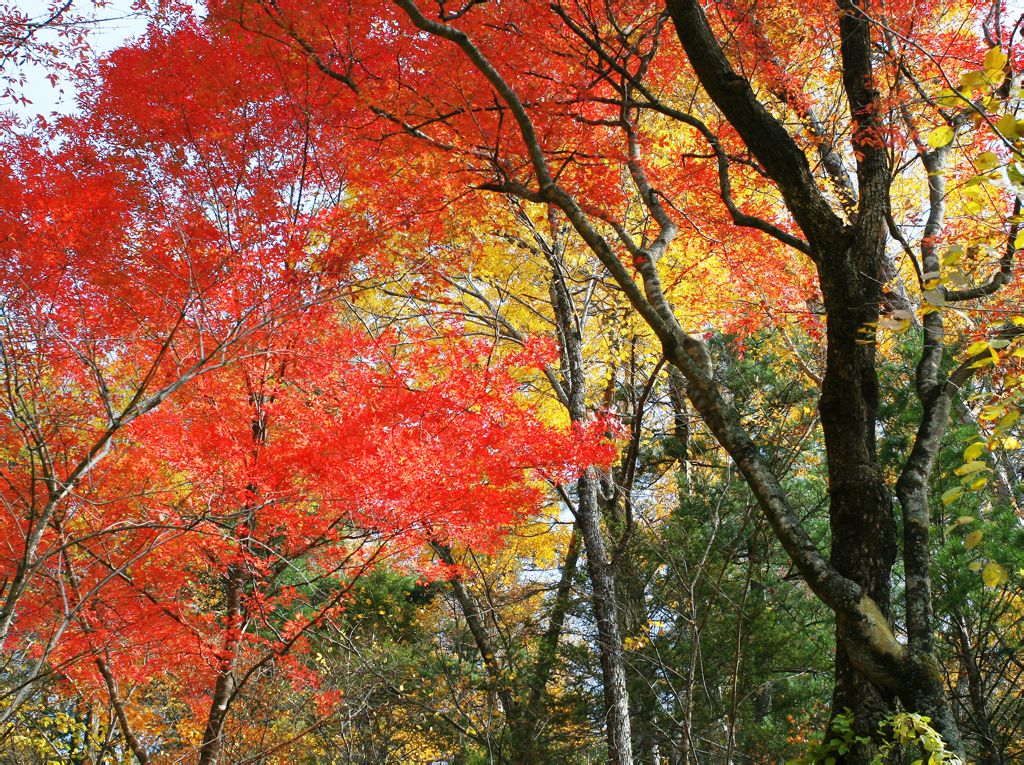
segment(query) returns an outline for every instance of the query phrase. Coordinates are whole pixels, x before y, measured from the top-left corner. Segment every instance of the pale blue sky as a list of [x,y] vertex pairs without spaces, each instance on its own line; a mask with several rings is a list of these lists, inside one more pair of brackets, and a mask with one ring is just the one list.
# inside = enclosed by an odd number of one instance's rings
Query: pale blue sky
[[[105,7],[91,10],[87,15],[96,20],[90,31],[90,45],[95,52],[103,53],[114,49],[126,40],[142,33],[145,29],[145,17],[131,10],[132,0],[111,0]],[[68,113],[74,110],[74,85],[63,77],[55,88],[47,78],[48,73],[43,67],[33,66],[26,69],[27,83],[22,93],[33,103],[24,107],[14,108],[15,112],[24,117],[57,113]],[[30,0],[21,6],[28,9],[30,14],[34,5],[38,5],[40,14],[46,8],[42,0]]]

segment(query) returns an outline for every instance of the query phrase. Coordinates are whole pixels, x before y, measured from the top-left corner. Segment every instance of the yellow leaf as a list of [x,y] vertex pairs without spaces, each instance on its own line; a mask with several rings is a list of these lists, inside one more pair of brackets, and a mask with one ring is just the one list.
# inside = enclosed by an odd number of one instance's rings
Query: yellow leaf
[[976,530],[966,535],[964,539],[964,547],[969,550],[975,548],[981,541],[984,533],[980,530]]
[[1013,436],[1008,436],[1003,440],[1002,445],[1004,449],[1009,450],[1019,449],[1021,445],[1020,440]]
[[995,420],[1002,416],[1004,411],[1002,407],[997,405],[986,405],[982,410],[978,417],[981,419],[987,421]]
[[1014,409],[1001,418],[996,427],[1003,432],[1013,426],[1020,418],[1020,411],[1015,409]]
[[964,492],[963,486],[956,486],[944,492],[941,496],[942,505],[948,505],[954,502],[961,497]]
[[995,124],[998,131],[1006,138],[1013,138],[1017,136],[1016,120],[1013,114],[1006,113],[1002,116]]
[[954,473],[959,476],[962,476],[972,474],[987,469],[987,465],[984,462],[976,460],[971,460],[955,469]]
[[883,328],[897,332],[902,332],[909,328],[911,321],[908,319],[902,319],[885,317],[879,320],[878,325]]
[[977,572],[981,570],[982,564],[977,561],[973,561],[968,565],[968,569],[973,572]]
[[968,90],[972,88],[980,86],[984,81],[984,72],[976,70],[972,70],[962,73],[960,76],[960,85],[961,89]]
[[986,151],[980,153],[975,160],[975,164],[978,169],[982,171],[988,171],[997,168],[1000,162],[997,155],[992,152]]
[[1004,585],[1008,580],[1008,574],[1005,568],[998,563],[991,561],[984,565],[982,572],[982,579],[985,586],[992,588],[998,587]]
[[1007,55],[1002,51],[1001,47],[997,46],[990,49],[986,54],[984,58],[984,66],[987,71],[1002,71],[1007,63],[1008,59]]
[[954,131],[950,126],[942,125],[930,131],[926,139],[927,144],[933,148],[940,148],[949,144],[954,139]]
[[974,356],[989,348],[989,343],[985,340],[980,340],[970,345],[966,350],[966,354],[969,356]]
[[961,245],[954,245],[947,249],[942,256],[941,260],[943,265],[948,266],[956,265],[965,255],[965,248]]
[[965,461],[969,462],[977,459],[986,449],[986,444],[982,442],[979,442],[972,444],[965,449],[963,455]]

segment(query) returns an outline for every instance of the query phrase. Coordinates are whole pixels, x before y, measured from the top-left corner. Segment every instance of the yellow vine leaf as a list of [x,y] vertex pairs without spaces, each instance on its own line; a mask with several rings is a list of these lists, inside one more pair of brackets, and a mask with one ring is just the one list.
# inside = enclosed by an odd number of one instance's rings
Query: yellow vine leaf
[[961,497],[964,492],[964,488],[960,486],[956,486],[944,492],[941,496],[942,505],[947,505],[951,504]]

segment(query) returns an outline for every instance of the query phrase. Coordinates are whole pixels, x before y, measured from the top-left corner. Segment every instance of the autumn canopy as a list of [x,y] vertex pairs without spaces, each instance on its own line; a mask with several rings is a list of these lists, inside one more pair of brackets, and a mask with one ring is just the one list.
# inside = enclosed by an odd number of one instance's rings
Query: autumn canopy
[[[88,0],[0,3],[0,286],[0,757],[9,762],[665,763],[846,762],[1010,763],[1024,756],[1024,543],[1020,411],[1024,395],[1024,323],[1016,250],[1024,245],[1024,116],[1021,107],[1024,13],[1001,0],[687,0],[524,3],[520,0],[222,0],[138,3],[128,12],[139,32],[106,51],[94,41],[108,7]],[[43,71],[76,95],[66,114],[32,115],[32,79]]]

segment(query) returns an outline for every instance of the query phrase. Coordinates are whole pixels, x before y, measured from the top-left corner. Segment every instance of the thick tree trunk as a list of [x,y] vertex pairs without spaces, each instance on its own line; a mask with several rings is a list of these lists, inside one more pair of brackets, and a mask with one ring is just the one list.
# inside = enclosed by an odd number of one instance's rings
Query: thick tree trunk
[[[828,463],[832,565],[845,577],[860,585],[888,620],[890,614],[891,572],[897,553],[897,533],[891,497],[876,455],[876,433],[879,392],[875,369],[875,344],[867,341],[877,321],[881,290],[881,270],[885,239],[874,236],[866,246],[848,240],[823,257],[819,271],[827,318],[827,358],[819,407]],[[894,692],[880,689],[857,669],[852,658],[860,648],[849,643],[857,639],[846,631],[841,613],[838,618],[833,715],[851,709],[857,735],[874,736],[880,722],[893,710]],[[848,762],[868,761],[873,753],[869,746],[848,756]]]
[[[873,66],[872,25],[862,0],[837,0],[843,83],[849,107],[856,162],[856,209],[848,209],[850,224],[837,215],[817,184],[806,157],[786,129],[757,98],[748,81],[733,69],[697,0],[665,0],[677,34],[704,88],[776,184],[807,242],[792,244],[815,261],[825,302],[828,347],[820,410],[828,464],[832,542],[830,566],[824,572],[801,530],[791,523],[784,498],[773,477],[765,475],[749,444],[711,390],[680,354],[678,364],[691,380],[699,381],[690,398],[748,478],[778,535],[811,587],[837,614],[837,643],[834,714],[851,709],[857,734],[871,735],[898,698],[910,709],[929,715],[954,751],[963,750],[928,640],[917,638],[932,631],[928,600],[927,492],[928,457],[915,477],[925,479],[924,500],[903,513],[912,522],[905,559],[918,592],[908,594],[908,620],[915,619],[909,647],[896,640],[890,625],[891,571],[898,549],[890,492],[876,454],[878,391],[874,340],[885,278],[890,172]],[[924,421],[921,431],[941,438],[944,417]],[[870,761],[872,745],[851,751],[845,762]],[[934,206],[932,227],[941,226],[941,205]],[[658,280],[656,274],[644,273],[645,284]]]

